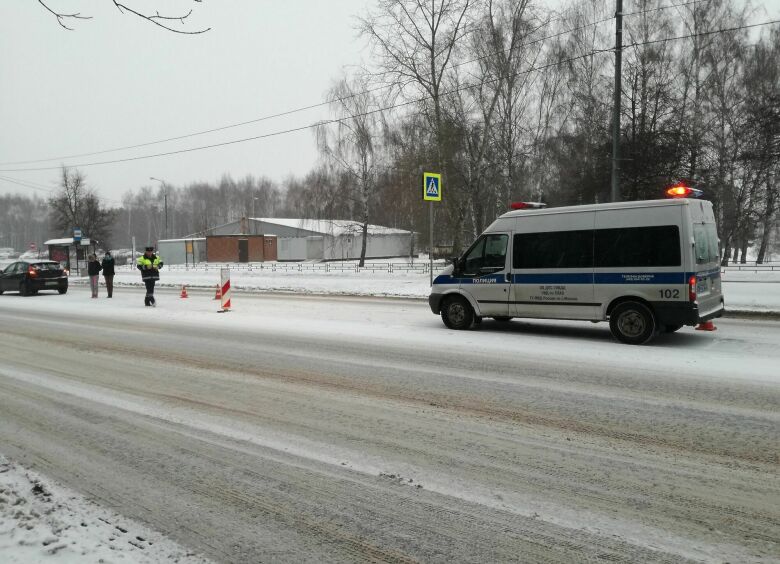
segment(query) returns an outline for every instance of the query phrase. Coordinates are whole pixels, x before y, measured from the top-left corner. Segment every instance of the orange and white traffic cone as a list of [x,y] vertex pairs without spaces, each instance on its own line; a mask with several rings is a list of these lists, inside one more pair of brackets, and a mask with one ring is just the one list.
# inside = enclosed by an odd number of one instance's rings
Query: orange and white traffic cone
[[186,285],[183,285],[182,288],[180,296],[180,298],[188,298],[188,294],[187,292]]
[[695,330],[702,331],[716,331],[717,329],[718,328],[714,326],[713,320],[708,320],[710,321],[701,322],[695,329]]
[[216,293],[214,299],[217,300],[221,299],[222,297],[221,289],[219,285],[217,285]]

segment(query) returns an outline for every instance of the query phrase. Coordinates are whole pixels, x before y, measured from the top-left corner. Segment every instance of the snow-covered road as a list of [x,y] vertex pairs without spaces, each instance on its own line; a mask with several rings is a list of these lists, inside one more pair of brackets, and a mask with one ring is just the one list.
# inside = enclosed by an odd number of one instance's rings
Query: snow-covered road
[[516,320],[505,326],[486,320],[475,332],[449,332],[421,301],[235,294],[233,311],[223,315],[205,292],[180,300],[174,292],[160,293],[157,309],[143,308],[141,290],[120,287],[113,299],[90,300],[86,289],[75,287],[66,295],[0,296],[0,452],[216,561],[582,561],[586,560],[661,561],[695,560],[751,562],[780,560],[780,374],[780,323],[725,319],[714,334],[684,329],[641,348],[615,344],[605,324]]

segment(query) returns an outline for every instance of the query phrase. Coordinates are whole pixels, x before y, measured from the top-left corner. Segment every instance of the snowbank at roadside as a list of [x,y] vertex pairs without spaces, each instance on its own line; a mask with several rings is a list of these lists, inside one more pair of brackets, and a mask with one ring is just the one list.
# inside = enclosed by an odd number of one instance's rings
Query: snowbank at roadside
[[124,518],[41,476],[24,468],[0,455],[0,562],[8,564],[50,563],[55,564],[107,563],[120,562],[150,564],[165,562],[188,564],[206,564],[210,561],[194,554],[141,524]]

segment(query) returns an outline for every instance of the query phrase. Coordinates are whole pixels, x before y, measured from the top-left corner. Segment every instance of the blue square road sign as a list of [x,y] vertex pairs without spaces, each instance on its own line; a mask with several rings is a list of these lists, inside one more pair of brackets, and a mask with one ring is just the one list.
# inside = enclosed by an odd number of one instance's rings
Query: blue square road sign
[[441,174],[424,172],[423,175],[423,199],[426,201],[442,201],[442,191]]

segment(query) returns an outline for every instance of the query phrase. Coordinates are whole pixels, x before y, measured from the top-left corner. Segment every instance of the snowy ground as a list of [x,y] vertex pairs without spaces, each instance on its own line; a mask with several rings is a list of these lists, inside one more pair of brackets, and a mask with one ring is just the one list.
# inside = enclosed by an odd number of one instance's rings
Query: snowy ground
[[[44,562],[98,562],[107,546],[109,562],[163,561],[185,552],[173,547],[143,561],[162,541],[134,523],[141,521],[212,559],[232,562],[330,560],[506,561],[511,560],[566,562],[581,560],[780,562],[777,466],[780,401],[780,324],[770,320],[723,319],[713,334],[686,328],[639,348],[616,344],[605,324],[519,320],[504,324],[486,321],[476,331],[448,331],[422,300],[235,294],[233,311],[223,315],[205,290],[180,300],[174,287],[160,290],[157,309],[145,308],[135,271],[133,287],[119,287],[113,299],[90,300],[88,289],[78,285],[65,295],[47,293],[27,298],[12,293],[0,297],[4,349],[0,349],[0,450],[13,459],[6,497],[35,509],[31,541]],[[137,521],[133,523],[63,492],[63,514],[50,527],[36,482],[17,463],[47,475],[41,490],[58,494],[54,479]],[[365,290],[421,275],[378,274],[318,275],[326,294],[338,282]],[[37,562],[24,546],[0,534],[0,562]],[[247,275],[247,284],[279,283],[280,276],[236,273],[234,282]],[[25,514],[1,512],[3,521],[19,536]],[[122,544],[137,535],[154,544],[143,551]],[[46,549],[76,540],[75,549],[47,556]],[[780,283],[737,280],[749,273],[733,273],[732,285]],[[85,516],[91,536],[73,538]],[[73,561],[85,547],[94,551]]]
[[[592,383],[582,384],[582,393],[598,398],[603,374],[620,374],[623,367],[636,363],[655,380],[677,375],[682,365],[701,388],[686,399],[670,391],[651,401],[659,383],[645,388],[637,376],[619,376],[620,381],[637,378],[637,390],[619,392],[618,399],[637,406],[625,411],[645,409],[654,402],[689,401],[685,409],[703,409],[702,389],[712,385],[737,388],[744,384],[777,387],[776,329],[754,321],[723,327],[712,335],[685,328],[678,335],[661,337],[648,348],[623,347],[612,342],[606,326],[560,322],[513,322],[508,330],[497,331],[492,323],[486,323],[482,331],[459,333],[444,330],[440,321],[419,301],[398,300],[399,306],[365,306],[345,300],[287,300],[241,294],[275,292],[377,296],[422,299],[430,293],[427,272],[386,271],[357,272],[233,271],[234,311],[224,316],[216,315],[216,303],[202,292],[195,292],[190,300],[180,300],[172,288],[215,288],[220,270],[211,267],[207,270],[163,269],[159,307],[150,311],[140,307],[142,293],[139,273],[129,268],[119,270],[115,300],[106,300],[102,286],[100,300],[90,300],[81,281],[73,280],[75,287],[66,295],[47,294],[27,299],[12,295],[1,298],[5,313],[20,315],[53,312],[76,319],[87,315],[96,328],[137,324],[139,311],[146,315],[153,333],[172,326],[244,332],[287,339],[303,334],[312,339],[331,339],[332,354],[338,356],[337,342],[393,347],[413,356],[433,341],[441,353],[454,359],[466,349],[480,350],[480,363],[497,362],[522,339],[522,350],[533,351],[533,361],[579,374],[575,366],[599,367],[601,371]],[[110,512],[50,480],[0,456],[0,562],[198,562],[203,560],[137,523]],[[728,269],[723,274],[725,294],[729,310],[768,311],[780,312],[780,272],[737,271]],[[408,470],[428,491],[458,497],[439,475],[445,469],[432,466],[431,471]],[[721,406],[712,398],[713,412],[729,417],[754,416],[765,404]],[[766,437],[746,434],[731,447],[740,460],[742,445],[752,441],[760,446]],[[324,442],[318,455],[303,453],[333,466],[333,445]],[[572,526],[558,509],[538,512],[550,522]],[[619,425],[638,435],[644,434],[640,419],[627,419]],[[505,401],[503,390],[490,400],[502,404],[496,413],[513,408],[519,400]],[[673,418],[681,409],[653,413],[645,423]],[[375,475],[374,465],[361,466],[353,461],[349,470]],[[567,389],[568,383],[538,396],[540,403]],[[201,415],[181,420],[196,429],[203,425]],[[440,388],[457,395],[450,380],[442,380]],[[714,555],[710,548],[694,553],[697,557]],[[566,418],[576,404],[572,403],[559,415]],[[744,354],[752,355],[749,370],[745,369]],[[381,389],[395,385],[395,373]],[[304,362],[315,362],[299,351]],[[765,427],[777,426],[776,416]],[[681,419],[675,423],[684,429],[687,424]],[[663,550],[677,550],[670,542]],[[476,382],[484,376],[467,375]],[[530,360],[518,358],[520,366]],[[636,514],[629,518],[641,522]]]
[[168,562],[200,564],[208,561],[179,546],[143,525],[100,507],[73,491],[58,485],[36,473],[28,470],[0,455],[0,562],[7,564],[55,563],[62,564],[103,563],[149,563]]

